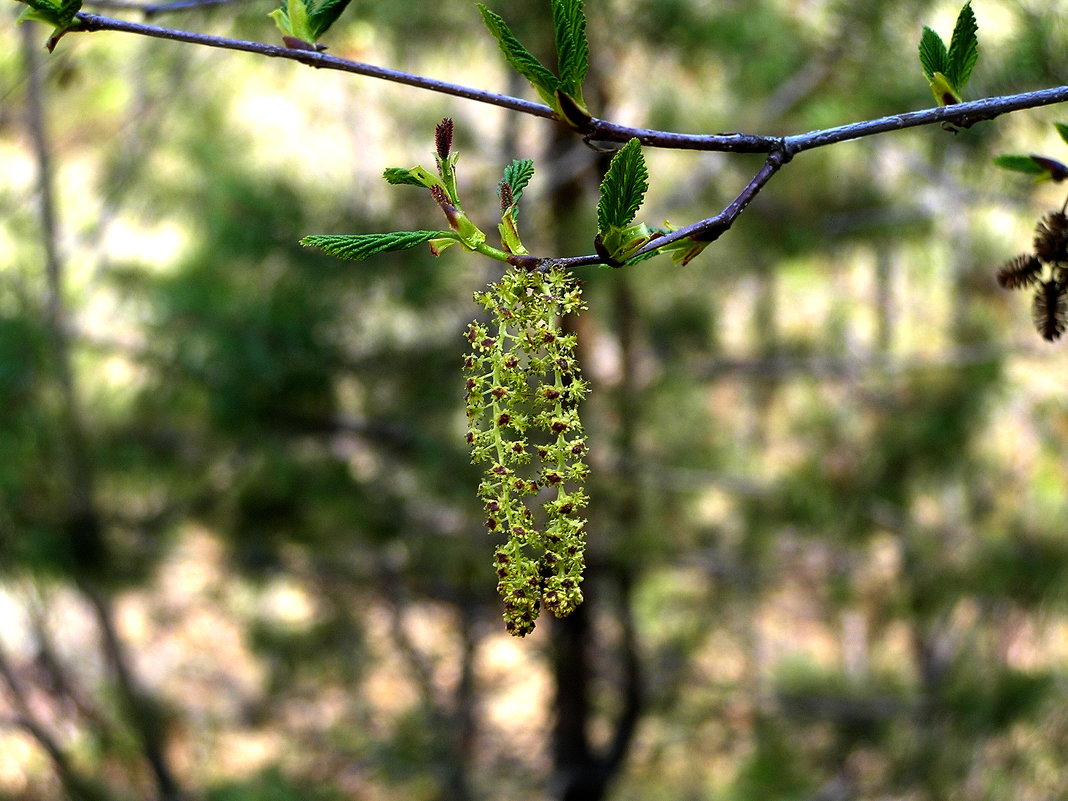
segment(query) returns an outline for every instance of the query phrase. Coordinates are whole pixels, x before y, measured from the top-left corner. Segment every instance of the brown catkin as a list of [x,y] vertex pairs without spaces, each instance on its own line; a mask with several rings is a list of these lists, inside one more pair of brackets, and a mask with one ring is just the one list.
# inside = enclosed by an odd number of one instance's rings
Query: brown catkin
[[1032,311],[1035,326],[1040,335],[1049,342],[1059,339],[1068,325],[1068,303],[1065,296],[1065,285],[1055,280],[1050,280],[1042,283],[1036,290],[1033,302]]

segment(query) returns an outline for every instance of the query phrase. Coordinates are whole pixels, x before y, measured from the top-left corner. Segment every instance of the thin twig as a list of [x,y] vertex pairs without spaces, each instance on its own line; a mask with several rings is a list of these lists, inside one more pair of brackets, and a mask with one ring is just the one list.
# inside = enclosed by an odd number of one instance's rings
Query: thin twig
[[342,71],[415,87],[430,91],[485,103],[543,118],[554,118],[553,111],[547,106],[521,99],[368,64],[309,50],[290,49],[283,46],[216,36],[144,24],[84,13],[78,13],[78,25],[72,31],[89,32],[110,30],[130,33],[168,40],[292,60],[314,67]]
[[734,200],[717,215],[686,226],[654,240],[638,251],[635,255],[640,255],[663,247],[673,242],[688,238],[696,242],[713,242],[730,228],[735,220],[756,196],[776,172],[792,158],[791,152],[784,148],[771,152],[755,175]]
[[786,137],[784,141],[786,149],[792,154],[841,142],[909,128],[941,123],[967,127],[977,122],[989,120],[1006,113],[1060,103],[1068,101],[1068,85],[1029,92],[988,98],[958,104],[904,113]]
[[[644,146],[722,152],[771,153],[784,146],[790,154],[839,142],[906,128],[939,123],[949,123],[963,127],[1010,112],[1068,101],[1068,85],[1026,93],[983,99],[954,105],[904,113],[781,138],[746,133],[692,134],[627,126],[595,118],[584,134],[589,142],[623,142],[637,137]],[[82,12],[77,15],[79,25],[71,31],[93,32],[109,30],[293,60],[314,67],[354,73],[488,104],[544,118],[554,118],[554,112],[548,106],[514,97],[311,51],[142,24]]]

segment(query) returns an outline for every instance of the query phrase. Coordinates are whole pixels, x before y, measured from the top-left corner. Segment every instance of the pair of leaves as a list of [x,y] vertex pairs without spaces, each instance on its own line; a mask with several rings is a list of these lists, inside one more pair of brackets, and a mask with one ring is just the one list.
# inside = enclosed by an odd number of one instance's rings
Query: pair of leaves
[[49,0],[22,0],[28,7],[19,15],[18,22],[29,21],[39,21],[53,26],[53,31],[46,44],[47,49],[52,52],[60,38],[73,24],[76,16],[82,5],[82,0],[60,0],[56,2]]
[[962,8],[957,18],[948,49],[940,36],[929,27],[925,25],[919,46],[919,57],[924,74],[939,105],[949,105],[961,102],[963,90],[969,79],[978,57],[977,23],[969,1]]
[[[463,214],[455,194],[455,182],[451,169],[456,157],[440,144],[445,120],[438,128],[438,176],[423,167],[385,169],[384,176],[389,184],[412,185],[428,189],[449,220],[451,231],[411,231],[350,235],[311,235],[300,240],[302,245],[318,248],[338,258],[360,261],[380,253],[403,250],[428,242],[435,256],[445,248],[460,243],[468,249],[518,265],[525,256],[536,262],[523,246],[518,231],[519,202],[534,173],[534,165],[530,159],[515,160],[505,170],[498,187],[501,203],[500,233],[503,251],[485,245],[485,235]],[[597,214],[596,250],[606,264],[613,266],[635,264],[662,251],[656,249],[634,256],[641,248],[671,230],[633,222],[649,188],[649,175],[639,140],[633,137],[615,154],[601,183]],[[701,252],[708,243],[683,239],[663,246],[676,263],[685,264]]]
[[[1068,179],[1068,165],[1056,160],[1035,154],[1025,155],[1005,154],[994,159],[995,166],[1035,176],[1036,181],[1051,180],[1058,183]],[[1068,143],[1068,124],[1057,121],[1054,125],[1063,142]]]
[[480,3],[478,7],[487,28],[497,41],[508,63],[533,86],[541,99],[554,110],[558,117],[572,127],[580,130],[588,126],[591,117],[585,106],[582,89],[589,65],[589,54],[583,0],[551,0],[558,75],[541,63],[515,36],[503,18]]
[[269,14],[282,34],[287,47],[298,49],[326,49],[316,45],[319,39],[337,20],[351,0],[283,0],[282,5]]
[[506,168],[499,184],[502,211],[500,229],[504,252],[487,247],[485,234],[464,214],[459,201],[454,170],[457,154],[451,153],[452,121],[448,117],[437,126],[436,133],[438,175],[421,166],[406,168],[387,167],[383,175],[387,182],[394,185],[410,185],[428,189],[445,214],[452,231],[410,231],[349,235],[311,235],[300,240],[302,245],[316,248],[341,259],[360,261],[381,253],[405,250],[428,242],[434,256],[455,243],[505,261],[512,255],[527,255],[517,230],[518,203],[534,172],[533,162],[528,159],[514,161]]

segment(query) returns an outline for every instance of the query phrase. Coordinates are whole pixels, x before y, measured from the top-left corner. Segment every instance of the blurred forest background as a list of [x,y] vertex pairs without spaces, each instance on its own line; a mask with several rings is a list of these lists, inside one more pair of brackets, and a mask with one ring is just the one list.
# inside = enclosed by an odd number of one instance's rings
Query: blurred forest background
[[[996,266],[1029,248],[1036,219],[1065,202],[1063,188],[994,169],[990,159],[1003,151],[1066,156],[1050,122],[1068,117],[1061,107],[1012,114],[953,135],[933,126],[804,153],[779,174],[726,236],[684,269],[662,257],[629,270],[582,269],[589,309],[574,321],[593,394],[583,408],[591,446],[588,600],[568,621],[544,619],[525,641],[504,633],[484,520],[463,436],[462,331],[477,311],[470,298],[500,266],[450,250],[436,261],[421,249],[353,265],[298,247],[301,235],[438,227],[440,214],[426,194],[382,182],[382,169],[432,161],[434,123],[454,117],[467,212],[492,230],[499,172],[514,157],[534,157],[538,169],[520,223],[534,253],[589,254],[601,157],[546,120],[294,63],[113,33],[70,35],[48,57],[45,27],[13,24],[19,5],[7,4],[0,36],[0,799],[282,801],[935,799],[1038,801],[1063,797],[1068,770],[1068,355],[1032,331],[1029,298],[996,288]],[[699,132],[794,133],[933,105],[915,53],[923,23],[948,36],[960,4],[919,0],[589,0],[593,112],[618,122]],[[523,96],[470,2],[354,2],[325,40],[333,54]],[[1068,72],[1066,9],[1040,0],[977,0],[981,57],[970,87],[972,98],[1056,86]],[[653,184],[642,218],[684,224],[717,212],[752,177],[760,157],[646,150]],[[157,24],[273,42],[272,0],[239,1],[152,15]],[[492,3],[536,50],[552,46],[546,2]],[[145,18],[111,1],[88,8]]]

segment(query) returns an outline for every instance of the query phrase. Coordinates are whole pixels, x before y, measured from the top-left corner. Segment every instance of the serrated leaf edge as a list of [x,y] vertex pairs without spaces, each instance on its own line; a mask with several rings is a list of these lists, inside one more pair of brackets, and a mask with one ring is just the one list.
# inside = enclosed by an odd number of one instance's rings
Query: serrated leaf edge
[[552,13],[560,83],[559,89],[582,103],[582,85],[588,71],[589,63],[589,52],[586,34],[586,19],[582,0],[552,0]]
[[301,246],[317,248],[328,254],[344,260],[361,261],[380,253],[405,250],[436,239],[458,239],[455,233],[444,231],[430,231],[422,230],[363,234],[309,235],[300,240]]
[[648,188],[648,173],[639,140],[633,137],[614,155],[601,184],[601,193],[597,208],[598,230],[602,235],[612,228],[623,228],[630,224],[641,206]]
[[948,66],[948,52],[945,44],[940,35],[928,26],[924,26],[919,45],[919,57],[924,74],[928,81],[933,80],[934,73],[939,72],[944,73]]
[[481,13],[484,23],[497,42],[508,63],[528,81],[547,105],[554,106],[554,94],[560,83],[558,78],[533,55],[515,36],[503,18],[481,3],[477,3],[477,7]]
[[969,80],[978,56],[978,40],[977,36],[978,26],[970,2],[966,2],[958,15],[947,53],[947,76],[956,91],[960,93]]

